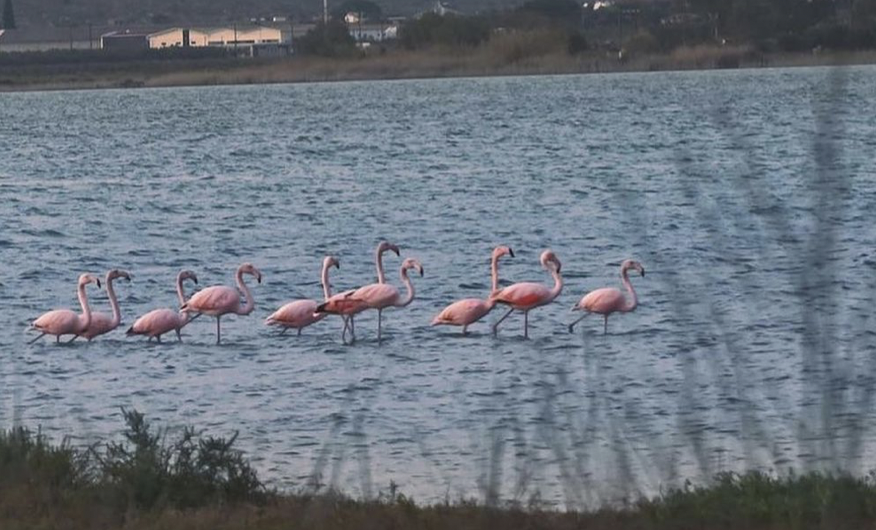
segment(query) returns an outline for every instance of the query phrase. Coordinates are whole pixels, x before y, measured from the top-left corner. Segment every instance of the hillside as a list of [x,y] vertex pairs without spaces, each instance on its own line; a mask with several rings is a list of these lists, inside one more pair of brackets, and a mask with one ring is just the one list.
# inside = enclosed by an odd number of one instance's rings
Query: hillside
[[[322,12],[322,2],[318,0],[252,0],[245,2],[232,0],[12,0],[18,27],[34,26],[107,25],[173,24],[177,23],[200,24],[226,23],[275,16],[291,16],[296,21],[308,21]],[[433,5],[435,0],[376,0],[385,15],[409,16],[425,10]],[[453,3],[454,7],[465,13],[473,13],[481,10],[507,7],[519,4],[523,0],[466,0]],[[329,0],[329,10],[335,4],[339,4],[340,0]]]

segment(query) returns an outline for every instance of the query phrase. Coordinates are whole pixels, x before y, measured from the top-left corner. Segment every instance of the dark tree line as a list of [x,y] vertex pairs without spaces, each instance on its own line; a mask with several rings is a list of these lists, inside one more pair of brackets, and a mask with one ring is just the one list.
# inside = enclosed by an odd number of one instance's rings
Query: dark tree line
[[2,18],[2,29],[15,29],[16,25],[13,7],[12,0],[5,0],[3,9]]
[[839,49],[876,47],[876,0],[690,0],[691,10],[709,21],[719,37],[744,42],[767,44],[790,50],[798,50],[820,46]]
[[[421,49],[435,46],[448,47],[473,47],[484,43],[497,33],[550,29],[566,35],[569,53],[577,53],[590,48],[593,42],[598,47],[625,48],[639,52],[666,52],[683,45],[712,44],[750,44],[763,51],[811,51],[819,48],[841,50],[876,48],[876,0],[657,0],[647,3],[622,0],[596,10],[575,0],[528,0],[516,8],[484,13],[473,16],[427,13],[404,23],[400,29],[399,44],[407,49]],[[369,0],[347,0],[336,12],[334,28],[318,27],[300,43],[302,52],[324,55],[337,55],[354,47],[339,19],[347,12],[356,12],[373,21],[381,17],[380,8]]]

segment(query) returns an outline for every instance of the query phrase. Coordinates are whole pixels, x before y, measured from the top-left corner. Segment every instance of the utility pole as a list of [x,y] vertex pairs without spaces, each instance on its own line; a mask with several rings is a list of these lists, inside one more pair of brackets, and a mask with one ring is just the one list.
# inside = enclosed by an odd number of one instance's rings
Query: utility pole
[[328,11],[327,0],[323,0],[324,16],[324,24],[327,25],[328,23]]

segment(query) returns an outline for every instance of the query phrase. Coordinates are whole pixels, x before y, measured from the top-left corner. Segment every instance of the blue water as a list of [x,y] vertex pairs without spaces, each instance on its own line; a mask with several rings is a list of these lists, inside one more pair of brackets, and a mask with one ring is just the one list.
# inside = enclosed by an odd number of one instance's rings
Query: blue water
[[[876,203],[876,67],[671,73],[0,94],[0,428],[21,423],[82,444],[114,436],[122,429],[120,407],[137,408],[158,426],[194,425],[221,436],[240,430],[239,444],[270,484],[286,489],[332,485],[353,495],[372,497],[394,482],[420,502],[473,497],[490,502],[539,500],[570,509],[645,494],[722,471],[840,469],[862,472],[875,467],[876,332],[871,318],[876,281],[874,210]],[[89,343],[26,345],[30,320],[53,307],[77,307],[74,284],[79,274],[123,267],[135,278],[117,286],[125,324],[152,308],[176,305],[172,279],[182,267],[196,271],[203,285],[229,284],[242,261],[253,261],[264,274],[253,315],[223,319],[223,345],[215,346],[213,321],[205,316],[184,330],[184,343],[149,344],[118,331]],[[339,321],[328,318],[298,336],[278,336],[261,321],[288,299],[320,297],[319,270],[323,255],[334,254],[343,264],[331,277],[337,291],[374,281],[372,249],[384,237],[424,263],[426,276],[414,279],[418,297],[408,308],[384,313],[386,340],[376,344],[376,314],[357,321],[358,344],[342,346]],[[485,295],[489,287],[489,252],[498,243],[512,246],[518,256],[502,260],[502,281],[551,281],[537,263],[540,251],[551,247],[563,262],[564,291],[555,303],[530,314],[530,340],[522,340],[522,317],[509,318],[495,339],[488,329],[498,310],[462,338],[456,329],[428,327],[432,316],[454,299]],[[572,303],[592,288],[619,284],[617,265],[628,256],[644,263],[648,276],[633,279],[642,303],[635,313],[611,318],[608,336],[595,315],[569,335]],[[93,306],[107,312],[105,293],[91,290]],[[389,278],[397,282],[398,258],[386,256]]]

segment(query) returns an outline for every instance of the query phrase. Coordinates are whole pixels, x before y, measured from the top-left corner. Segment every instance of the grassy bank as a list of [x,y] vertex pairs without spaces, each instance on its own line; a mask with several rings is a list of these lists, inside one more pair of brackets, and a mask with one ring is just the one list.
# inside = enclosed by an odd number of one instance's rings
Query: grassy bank
[[345,58],[299,57],[272,59],[217,58],[198,60],[139,60],[102,62],[98,59],[72,64],[29,64],[25,61],[0,66],[0,91],[247,84],[387,79],[590,73],[829,65],[838,64],[876,64],[876,51],[846,53],[762,54],[745,47],[719,47],[709,46],[683,47],[664,54],[627,53],[622,59],[605,52],[588,52],[572,55],[564,51],[549,33],[493,39],[483,46],[470,49],[434,49],[415,51],[396,50]]
[[382,528],[477,529],[859,529],[876,527],[876,485],[872,478],[811,474],[779,478],[759,473],[718,475],[708,486],[670,490],[655,499],[643,499],[622,507],[608,507],[592,512],[557,512],[534,506],[487,507],[471,501],[420,506],[393,488],[375,500],[357,501],[333,492],[282,493],[266,489],[240,452],[234,449],[234,438],[214,438],[188,428],[174,440],[149,426],[141,414],[125,413],[127,428],[122,441],[95,445],[86,449],[75,448],[66,443],[54,444],[38,434],[20,428],[0,433],[0,528],[7,530],[40,528],[53,529],[242,529],[267,530],[296,528],[365,530]]

